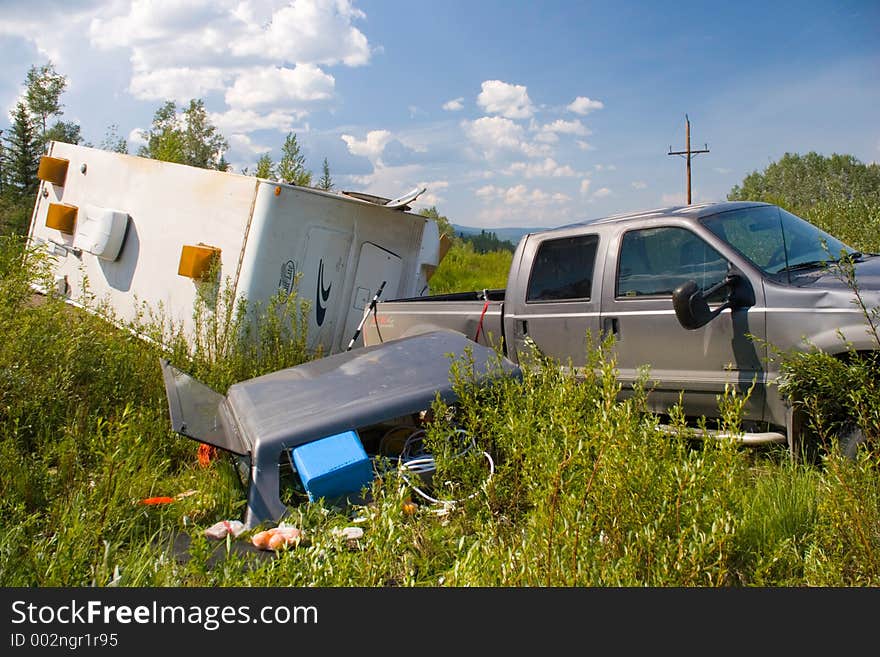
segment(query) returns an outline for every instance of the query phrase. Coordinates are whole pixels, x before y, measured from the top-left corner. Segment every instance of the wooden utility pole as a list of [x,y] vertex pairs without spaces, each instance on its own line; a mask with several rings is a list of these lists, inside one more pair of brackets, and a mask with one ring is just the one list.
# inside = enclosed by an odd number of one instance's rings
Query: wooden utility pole
[[691,158],[697,154],[709,152],[708,146],[704,144],[704,149],[698,150],[691,150],[690,145],[690,122],[686,113],[686,150],[673,152],[670,147],[668,155],[673,155],[686,156],[687,188],[687,204],[690,205],[692,200],[691,187]]

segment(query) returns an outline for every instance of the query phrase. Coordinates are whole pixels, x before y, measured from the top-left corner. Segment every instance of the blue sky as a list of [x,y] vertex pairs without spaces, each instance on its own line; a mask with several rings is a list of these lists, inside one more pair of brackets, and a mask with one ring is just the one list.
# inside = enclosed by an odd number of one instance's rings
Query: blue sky
[[419,185],[428,188],[415,207],[435,206],[455,223],[480,227],[555,226],[612,213],[684,203],[685,161],[666,152],[685,147],[685,113],[690,117],[692,147],[711,149],[693,160],[693,201],[721,200],[744,176],[789,152],[850,153],[864,162],[880,161],[880,2],[847,0],[823,2],[545,2],[348,0],[79,0],[0,0],[0,128],[5,128],[29,66],[50,60],[68,79],[63,118],[80,123],[85,140],[98,144],[114,122],[135,153],[139,136],[163,101],[201,98],[232,147],[226,155],[236,171],[252,166],[264,151],[277,160],[286,133],[295,131],[316,179],[326,156],[336,188],[395,197]]

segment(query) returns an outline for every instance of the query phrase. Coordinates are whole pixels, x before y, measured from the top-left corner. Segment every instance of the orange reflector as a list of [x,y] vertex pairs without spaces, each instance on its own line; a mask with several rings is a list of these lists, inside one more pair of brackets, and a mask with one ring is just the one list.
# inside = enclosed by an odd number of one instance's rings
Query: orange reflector
[[278,196],[279,196],[281,192],[281,188],[280,186],[276,186],[274,190],[275,195]]
[[47,156],[41,156],[38,169],[37,175],[40,180],[53,183],[54,185],[63,186],[65,183],[69,161],[66,159]]
[[199,245],[183,245],[179,264],[178,275],[185,276],[196,279],[202,278],[210,268],[215,258],[219,257],[221,249],[214,247],[201,244]]
[[55,229],[67,234],[73,235],[77,214],[77,207],[72,205],[61,203],[50,203],[47,213],[46,220],[46,226],[50,228]]

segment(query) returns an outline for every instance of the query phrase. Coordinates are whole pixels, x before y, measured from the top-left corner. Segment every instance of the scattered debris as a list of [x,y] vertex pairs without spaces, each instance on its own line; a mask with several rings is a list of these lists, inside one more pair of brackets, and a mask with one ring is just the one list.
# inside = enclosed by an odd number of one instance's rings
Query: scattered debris
[[193,489],[176,494],[174,497],[166,496],[156,496],[147,498],[140,500],[140,503],[146,505],[159,505],[172,503],[175,501],[188,497],[197,493],[198,491]]
[[158,496],[146,498],[141,500],[140,503],[146,505],[159,505],[171,503],[175,501],[175,498],[171,497],[163,496]]
[[271,550],[278,551],[290,547],[299,545],[303,538],[303,532],[297,528],[286,526],[281,526],[271,529],[259,532],[252,537],[251,541],[254,546],[262,550]]
[[198,447],[197,457],[199,465],[204,468],[209,467],[218,455],[218,450],[215,446],[203,443],[200,443]]
[[331,530],[331,534],[336,537],[351,541],[355,541],[363,537],[364,533],[363,528],[350,526],[343,528],[334,528]]
[[246,529],[241,521],[235,520],[224,520],[218,522],[204,531],[204,535],[209,538],[218,539],[224,539],[229,533],[235,538]]

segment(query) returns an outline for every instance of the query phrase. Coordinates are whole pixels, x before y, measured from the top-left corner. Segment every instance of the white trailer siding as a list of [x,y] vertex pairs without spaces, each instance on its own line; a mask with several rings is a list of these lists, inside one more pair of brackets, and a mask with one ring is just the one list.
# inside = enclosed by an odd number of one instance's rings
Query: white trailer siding
[[[299,274],[299,298],[310,303],[309,330],[311,347],[322,345],[327,352],[343,350],[352,336],[346,334],[364,312],[361,297],[373,294],[380,283],[358,280],[359,262],[366,243],[392,255],[390,270],[372,264],[361,270],[361,278],[397,274],[398,280],[386,282],[385,296],[415,296],[425,291],[427,275],[440,258],[436,223],[420,216],[346,196],[224,172],[212,171],[56,142],[51,143],[49,155],[70,161],[63,185],[42,181],[30,228],[31,243],[44,244],[55,256],[55,279],[64,282],[71,302],[83,305],[82,290],[86,280],[91,294],[111,307],[121,321],[134,319],[141,303],[179,324],[192,336],[197,280],[177,274],[183,246],[203,244],[220,249],[220,285],[232,282],[237,296],[262,304],[281,288],[287,290]],[[77,224],[82,226],[87,206],[112,210],[128,215],[126,234],[117,259],[102,259],[85,250],[74,250],[74,236],[46,226],[49,205],[61,203],[78,207]]]

